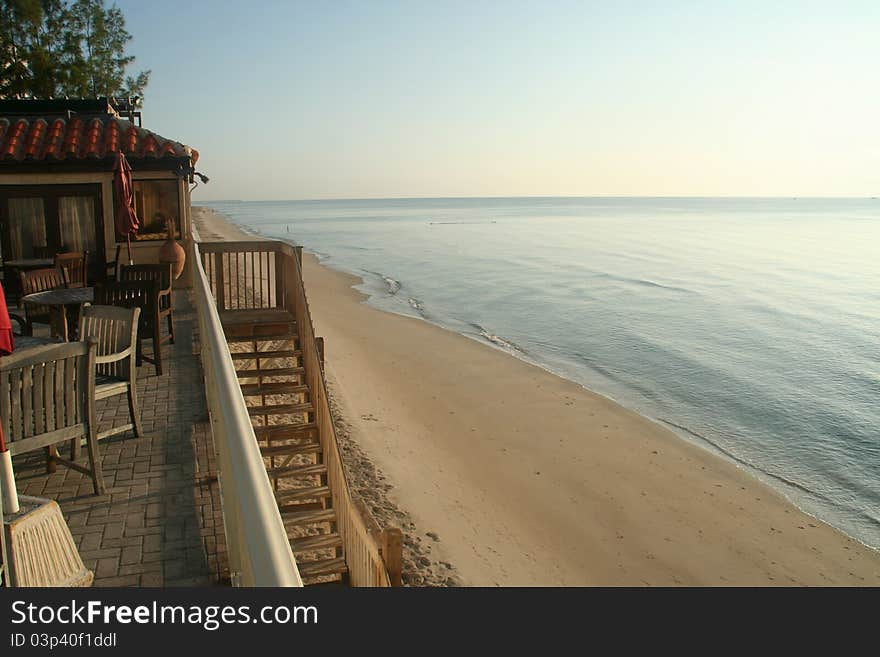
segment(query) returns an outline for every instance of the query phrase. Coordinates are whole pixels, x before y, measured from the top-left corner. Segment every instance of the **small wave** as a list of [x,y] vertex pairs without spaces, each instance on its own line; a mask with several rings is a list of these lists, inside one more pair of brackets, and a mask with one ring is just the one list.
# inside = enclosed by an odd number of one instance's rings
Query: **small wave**
[[428,221],[429,225],[482,225],[495,224],[498,222],[494,220],[490,221],[484,221],[480,222],[476,221],[472,222],[462,221],[448,221],[444,222],[438,221]]
[[707,443],[734,461],[750,468],[810,495],[814,496],[828,503],[836,504],[834,501],[815,491],[795,481],[778,474],[757,466],[753,463],[745,460],[721,446],[715,441],[706,436],[687,427],[663,418],[657,418],[663,423],[685,432]]
[[493,333],[476,323],[469,323],[469,325],[476,329],[483,338],[493,344],[500,347],[505,350],[523,354],[529,353],[523,348],[514,342],[497,335]]
[[[880,519],[865,510],[835,500],[794,480],[756,465],[739,457],[721,446],[715,441],[706,436],[687,427],[664,418],[656,418],[661,422],[693,436],[711,446],[733,461],[814,498],[819,500],[833,508],[844,511],[870,525],[880,528]],[[871,544],[860,538],[854,537],[862,544],[877,549],[876,545]],[[813,517],[820,517],[813,513],[801,508],[798,504],[799,509]]]
[[395,279],[383,275],[382,278],[385,283],[387,290],[390,295],[396,295],[400,291],[401,287],[401,283]]
[[633,278],[629,277],[621,276],[605,272],[597,272],[595,275],[596,278],[604,278],[612,280],[636,285],[692,294],[695,293],[691,290],[675,286],[666,285],[646,279]]
[[384,282],[385,292],[391,296],[395,296],[402,288],[402,283],[394,278],[380,272],[368,270],[363,270],[379,278]]

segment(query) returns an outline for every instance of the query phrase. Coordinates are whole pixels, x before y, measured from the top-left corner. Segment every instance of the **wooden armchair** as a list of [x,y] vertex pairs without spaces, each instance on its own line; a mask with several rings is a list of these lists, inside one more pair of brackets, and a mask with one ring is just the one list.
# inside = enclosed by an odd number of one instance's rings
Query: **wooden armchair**
[[88,287],[88,251],[80,253],[76,252],[59,254],[54,255],[54,268],[63,270],[67,287],[72,288]]
[[[0,359],[0,417],[8,448],[13,456],[43,448],[47,449],[47,471],[55,472],[57,462],[92,477],[95,495],[104,494],[104,485],[97,443],[94,398],[94,374],[96,347],[95,342],[72,342],[33,348]],[[82,438],[86,438],[89,457],[89,469],[76,463]],[[56,452],[56,444],[71,442],[71,461],[61,459]]]
[[122,265],[119,270],[118,281],[129,281],[152,280],[158,281],[160,286],[159,303],[159,322],[164,318],[167,322],[168,334],[162,337],[163,342],[167,341],[174,345],[173,309],[172,304],[172,273],[170,264],[143,264],[141,265]]
[[[155,365],[157,377],[162,375],[161,345],[163,341],[161,336],[159,306],[160,289],[159,282],[155,280],[128,281],[108,282],[95,286],[95,303],[103,305],[109,305],[127,308],[139,308],[140,312],[136,340],[137,347],[136,356],[137,366],[144,360]],[[142,342],[147,339],[152,339],[153,345],[152,358],[143,354]]]
[[[20,272],[22,296],[38,292],[66,287],[66,283],[63,270],[56,268],[46,268]],[[33,334],[33,323],[52,324],[54,315],[50,306],[24,303],[25,319],[27,323],[27,335]]]
[[129,308],[86,304],[81,311],[78,336],[82,339],[95,339],[97,349],[96,356],[95,401],[123,394],[127,395],[131,423],[113,427],[97,434],[97,440],[133,429],[136,437],[142,436],[139,410],[136,394],[136,369],[134,365],[139,319],[141,311],[139,307]]

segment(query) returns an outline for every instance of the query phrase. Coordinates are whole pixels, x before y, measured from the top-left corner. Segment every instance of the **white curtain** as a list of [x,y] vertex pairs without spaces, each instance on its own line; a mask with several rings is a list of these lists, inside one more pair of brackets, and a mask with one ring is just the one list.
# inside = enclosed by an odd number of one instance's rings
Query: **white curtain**
[[34,258],[34,247],[45,247],[47,243],[46,238],[46,226],[43,198],[8,198],[10,237],[9,252],[3,254],[9,259]]
[[62,249],[68,252],[81,252],[87,250],[94,254],[96,245],[96,237],[95,198],[88,196],[59,197],[59,218]]

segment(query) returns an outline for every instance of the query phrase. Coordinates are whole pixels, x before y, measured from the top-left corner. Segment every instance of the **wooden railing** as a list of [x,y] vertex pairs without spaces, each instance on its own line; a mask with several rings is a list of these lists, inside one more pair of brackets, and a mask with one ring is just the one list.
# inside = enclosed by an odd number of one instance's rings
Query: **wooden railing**
[[342,540],[351,584],[355,586],[383,587],[401,584],[401,532],[398,528],[380,529],[365,507],[352,497],[339,449],[323,369],[323,341],[315,337],[302,275],[301,249],[279,241],[200,243],[201,260],[219,309],[279,308],[290,312],[296,319],[297,335],[314,414],[322,449],[323,462],[327,467],[327,478],[337,519],[337,530]]
[[244,241],[240,242],[201,243],[202,258],[201,263],[214,295],[218,311],[242,309],[285,308],[284,293],[286,262],[294,248],[281,242]]
[[[256,439],[215,304],[212,289],[202,267],[196,265],[193,290],[198,317],[202,364],[205,377],[206,396],[218,465],[221,498],[232,583],[237,586],[303,586]],[[194,241],[190,253],[193,263],[201,264],[198,244]]]

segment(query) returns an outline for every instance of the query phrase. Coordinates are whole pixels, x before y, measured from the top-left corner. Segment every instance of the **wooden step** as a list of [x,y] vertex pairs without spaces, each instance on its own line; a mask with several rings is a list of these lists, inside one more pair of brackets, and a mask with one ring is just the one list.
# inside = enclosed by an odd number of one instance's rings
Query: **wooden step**
[[313,405],[309,402],[297,403],[278,404],[251,406],[247,406],[248,412],[252,416],[287,414],[313,412]]
[[261,332],[257,332],[255,327],[253,333],[244,332],[240,328],[224,327],[226,339],[228,343],[239,343],[259,341],[267,341],[296,340],[298,337],[294,326],[287,330],[269,326],[268,330]]
[[326,464],[309,464],[305,465],[284,466],[273,468],[267,468],[267,474],[269,478],[292,477],[300,477],[320,475],[326,474],[327,470]]
[[264,383],[246,384],[239,384],[244,396],[251,396],[269,394],[301,394],[310,392],[308,384],[295,384],[291,382],[262,382]]
[[255,434],[259,440],[278,439],[303,439],[317,435],[317,426],[315,422],[307,423],[279,424],[255,426],[254,429]]
[[339,533],[332,533],[296,538],[290,540],[291,546],[294,552],[302,552],[342,547],[343,543]]
[[249,332],[255,330],[266,331],[273,328],[277,331],[279,327],[295,326],[296,319],[292,313],[281,308],[235,308],[219,310],[218,313],[224,329],[231,332]]
[[313,487],[290,489],[285,489],[276,491],[275,496],[276,501],[280,504],[286,502],[298,500],[315,499],[323,499],[331,496],[331,492],[328,486],[318,486]]
[[268,368],[246,369],[237,370],[236,373],[239,379],[244,378],[273,377],[282,376],[296,376],[304,374],[304,367],[282,367],[280,368]]
[[322,452],[322,447],[319,443],[309,442],[310,443],[276,445],[268,446],[261,446],[260,450],[263,457],[273,457],[297,454],[313,454]]
[[347,572],[347,566],[344,557],[336,557],[336,558],[314,561],[298,562],[297,566],[299,573],[302,578],[313,578],[331,575],[341,575]]
[[282,511],[283,518],[285,526],[299,526],[318,523],[331,522],[335,522],[336,518],[335,509],[320,509],[316,510],[301,511],[291,510],[286,512]]
[[280,358],[292,358],[302,356],[302,350],[284,349],[278,350],[255,351],[239,352],[230,352],[233,360]]

